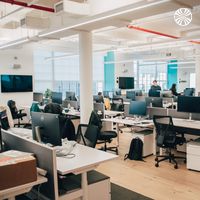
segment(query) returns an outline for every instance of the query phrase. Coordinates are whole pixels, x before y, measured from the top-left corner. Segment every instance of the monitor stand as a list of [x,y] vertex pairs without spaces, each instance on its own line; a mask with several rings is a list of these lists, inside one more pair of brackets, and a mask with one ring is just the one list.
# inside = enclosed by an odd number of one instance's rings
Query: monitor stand
[[187,121],[191,122],[195,120],[192,120],[192,113],[189,113],[189,119]]
[[40,143],[42,142],[41,137],[41,131],[40,133],[41,127],[40,126],[36,126],[35,129],[36,137],[36,141]]

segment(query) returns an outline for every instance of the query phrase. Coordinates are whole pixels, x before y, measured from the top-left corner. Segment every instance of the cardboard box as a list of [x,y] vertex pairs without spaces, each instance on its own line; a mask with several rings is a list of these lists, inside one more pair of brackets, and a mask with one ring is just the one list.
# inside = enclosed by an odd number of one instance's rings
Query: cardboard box
[[37,179],[36,159],[31,155],[32,154],[16,151],[6,151],[8,152],[1,153],[0,156],[0,190],[6,189],[20,185],[36,181]]

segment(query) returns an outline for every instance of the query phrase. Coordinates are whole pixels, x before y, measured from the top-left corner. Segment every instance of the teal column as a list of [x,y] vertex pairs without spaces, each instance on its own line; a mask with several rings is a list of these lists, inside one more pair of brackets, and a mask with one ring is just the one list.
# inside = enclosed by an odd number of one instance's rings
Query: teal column
[[[110,91],[114,90],[115,86],[115,68],[114,63],[109,63],[110,62],[114,61],[114,52],[108,52],[106,56],[104,56],[104,91]],[[106,63],[107,61],[108,63]]]
[[[176,64],[177,60],[172,60],[168,62],[170,63],[169,65],[168,63],[167,70],[167,88],[170,89],[173,83],[177,84],[177,74],[178,68],[177,70],[178,65]],[[172,63],[174,63],[174,64],[170,64]]]

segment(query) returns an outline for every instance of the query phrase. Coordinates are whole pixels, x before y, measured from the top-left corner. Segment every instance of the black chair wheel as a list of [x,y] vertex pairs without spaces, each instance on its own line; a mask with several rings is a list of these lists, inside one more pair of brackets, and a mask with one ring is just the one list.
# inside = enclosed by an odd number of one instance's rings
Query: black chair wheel
[[178,165],[174,165],[174,168],[177,169],[178,169]]
[[155,161],[158,161],[158,158],[156,156]]
[[159,164],[157,163],[156,162],[155,167],[159,167]]
[[186,159],[185,158],[184,163],[186,163]]

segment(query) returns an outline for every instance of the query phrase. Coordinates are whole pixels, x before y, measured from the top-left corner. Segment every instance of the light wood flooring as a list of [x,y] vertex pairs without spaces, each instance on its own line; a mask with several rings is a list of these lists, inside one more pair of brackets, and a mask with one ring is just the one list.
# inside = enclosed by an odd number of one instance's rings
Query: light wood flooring
[[159,167],[157,169],[155,166],[154,156],[150,156],[144,159],[146,162],[138,161],[127,160],[125,161],[123,160],[124,154],[128,152],[131,139],[132,139],[131,133],[124,132],[120,134],[120,140],[119,157],[116,159],[102,164],[96,169],[99,171],[111,177],[111,182],[115,183],[126,188],[136,192],[144,195],[153,199],[162,200],[200,200],[200,172],[192,171],[186,169],[186,164],[180,161],[179,165],[179,169],[174,169],[173,165],[168,162],[161,162]]

